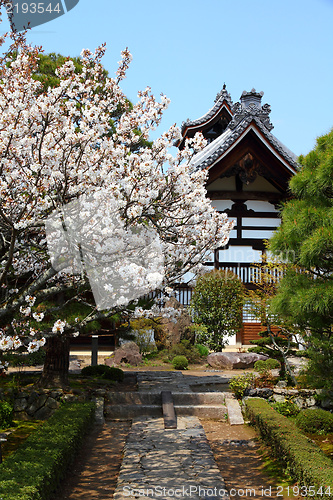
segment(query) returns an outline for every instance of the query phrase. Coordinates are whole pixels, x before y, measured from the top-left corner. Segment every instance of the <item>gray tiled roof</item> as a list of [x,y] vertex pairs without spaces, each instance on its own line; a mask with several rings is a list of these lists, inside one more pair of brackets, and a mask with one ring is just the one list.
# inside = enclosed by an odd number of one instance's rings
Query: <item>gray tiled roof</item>
[[224,101],[228,103],[231,108],[233,104],[230,94],[227,91],[224,84],[223,88],[217,95],[214,102],[215,102],[214,106],[204,115],[196,120],[192,120],[188,119],[182,123],[181,129],[181,133],[184,134],[186,128],[199,126],[211,120],[218,112],[222,106]]
[[270,144],[288,164],[297,169],[298,167],[296,155],[280,142],[271,132],[273,126],[269,117],[271,110],[268,104],[261,105],[261,100],[263,92],[257,93],[254,88],[249,92],[243,91],[240,101],[233,104],[224,84],[222,91],[216,97],[214,107],[203,117],[192,122],[188,121],[183,126],[182,132],[185,132],[186,127],[203,123],[215,114],[225,99],[231,106],[232,118],[227,127],[222,134],[209,144],[200,152],[194,156],[191,163],[198,168],[204,168],[209,167],[228,150],[250,125],[254,122],[262,134]]
[[198,168],[204,168],[209,167],[230,148],[233,144],[249,126],[253,122],[254,122],[267,140],[283,158],[286,162],[296,169],[298,168],[297,157],[274,136],[267,128],[258,117],[249,114],[239,122],[235,128],[230,128],[230,126],[215,140],[194,156],[191,162],[192,165]]

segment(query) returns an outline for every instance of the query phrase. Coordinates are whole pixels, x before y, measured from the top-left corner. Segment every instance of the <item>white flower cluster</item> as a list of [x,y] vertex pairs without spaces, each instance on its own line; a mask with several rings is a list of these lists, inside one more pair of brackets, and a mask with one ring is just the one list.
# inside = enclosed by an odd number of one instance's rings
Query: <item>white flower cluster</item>
[[4,362],[0,361],[0,371],[3,371],[8,369],[9,363],[10,362]]
[[28,353],[32,353],[38,351],[40,347],[44,346],[46,342],[46,340],[43,336],[42,338],[38,340],[34,340],[30,342],[29,343],[27,349]]
[[133,313],[133,317],[136,318],[144,317],[150,319],[161,317],[166,318],[175,323],[177,322],[177,318],[180,316],[181,312],[179,309],[174,308],[170,306],[164,307],[159,305],[155,303],[150,309],[145,309],[141,307],[136,307]]
[[54,324],[52,328],[52,332],[55,334],[61,334],[63,333],[66,326],[66,322],[62,321],[63,320],[58,319]]

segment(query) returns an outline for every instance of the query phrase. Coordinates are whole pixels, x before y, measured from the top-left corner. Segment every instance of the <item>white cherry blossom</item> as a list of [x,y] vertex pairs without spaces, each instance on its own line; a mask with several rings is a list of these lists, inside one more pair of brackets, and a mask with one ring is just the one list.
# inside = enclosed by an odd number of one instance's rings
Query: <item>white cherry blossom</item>
[[[138,92],[138,101],[131,106],[119,85],[125,77],[132,57],[128,49],[124,50],[114,78],[107,78],[101,62],[105,51],[104,45],[92,52],[86,48],[82,52],[82,73],[77,73],[71,60],[58,69],[59,85],[42,93],[40,83],[34,79],[40,48],[28,46],[22,34],[0,36],[0,45],[4,46],[11,38],[12,47],[0,60],[0,281],[1,288],[0,323],[6,329],[0,338],[0,351],[15,348],[22,342],[30,353],[36,351],[50,335],[74,335],[99,315],[110,316],[139,296],[127,293],[130,286],[142,287],[142,293],[167,287],[167,292],[189,272],[199,272],[208,252],[227,243],[232,225],[225,215],[215,211],[206,195],[205,184],[208,172],[194,169],[190,158],[205,145],[204,137],[200,134],[186,141],[184,149],[172,155],[169,150],[181,135],[175,124],[150,145],[146,145],[150,132],[158,126],[170,102],[163,94],[156,100],[149,87]],[[47,312],[44,305],[65,290],[91,310],[86,317],[80,317],[71,324],[59,319],[56,309]],[[45,227],[50,220],[58,220],[58,236],[67,247],[67,255],[51,265]],[[142,261],[129,255],[134,241],[138,257],[145,244],[145,232],[156,235],[164,262],[154,265],[150,248]],[[89,287],[99,286],[100,295],[114,294],[113,307],[101,297],[98,312],[94,301],[86,302]],[[76,219],[75,230],[65,223],[73,203],[81,203],[80,218]],[[141,309],[141,314],[162,314],[156,305],[149,313]],[[87,239],[74,238],[75,234],[82,234],[82,222]],[[162,307],[162,313],[175,318],[175,313]],[[120,220],[118,227],[109,225]]]

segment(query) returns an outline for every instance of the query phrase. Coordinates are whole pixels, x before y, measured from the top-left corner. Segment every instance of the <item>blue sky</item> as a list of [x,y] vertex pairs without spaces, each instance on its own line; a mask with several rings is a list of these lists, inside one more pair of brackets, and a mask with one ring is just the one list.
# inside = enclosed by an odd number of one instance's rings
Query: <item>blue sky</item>
[[[111,76],[116,69],[121,50],[128,46],[133,55],[133,61],[122,87],[129,98],[135,103],[137,91],[149,85],[155,95],[165,93],[172,101],[154,138],[174,123],[180,124],[188,118],[195,119],[203,115],[213,104],[215,97],[225,82],[234,102],[238,101],[243,90],[264,91],[263,103],[269,103],[272,109],[271,120],[274,125],[273,133],[296,154],[305,154],[313,148],[317,137],[329,131],[333,126],[333,0],[207,0],[171,0],[162,3],[155,0],[80,0],[77,6],[65,15],[31,30],[27,36],[30,42],[44,47],[45,52],[56,52],[76,57],[84,47],[92,49],[106,41],[108,49],[103,63]],[[5,21],[0,31],[8,30],[8,23],[4,16]]]

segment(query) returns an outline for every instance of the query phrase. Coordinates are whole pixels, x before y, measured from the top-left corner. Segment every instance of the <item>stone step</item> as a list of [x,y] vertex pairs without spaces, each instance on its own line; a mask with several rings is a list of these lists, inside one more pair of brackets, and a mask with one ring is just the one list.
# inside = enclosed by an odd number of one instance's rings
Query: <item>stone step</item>
[[174,404],[178,406],[187,405],[219,405],[224,404],[226,396],[224,392],[193,392],[179,393],[175,392],[177,393],[172,393]]
[[[162,417],[162,405],[132,404],[122,404],[112,405],[109,404],[105,406],[105,414],[106,418],[115,419],[121,419],[126,418],[130,419],[141,416]],[[227,412],[226,406],[222,405],[209,405],[205,404],[203,405],[174,405],[176,415],[189,416],[194,416],[202,418],[213,418],[222,419],[226,418]]]
[[114,404],[109,404],[105,406],[105,417],[112,419],[132,419],[136,417],[142,416],[157,417],[162,417],[162,405],[134,404],[120,404],[112,405]]
[[125,404],[134,405],[161,405],[162,402],[161,397],[161,392],[108,392],[107,395],[107,400],[109,404],[120,405],[127,405]]
[[[162,405],[161,392],[123,392],[125,393],[107,392],[107,399],[109,404],[118,405],[134,404],[139,405]],[[192,392],[172,392],[174,404],[178,406],[186,405],[202,405],[206,404],[211,405],[215,405],[224,404],[226,397],[229,397],[228,393],[218,392],[200,392],[196,393]]]
[[183,405],[179,406],[175,405],[175,411],[176,415],[183,416],[195,416],[201,418],[225,419],[227,415],[227,410],[226,406],[220,405],[194,405],[196,406],[188,405]]

